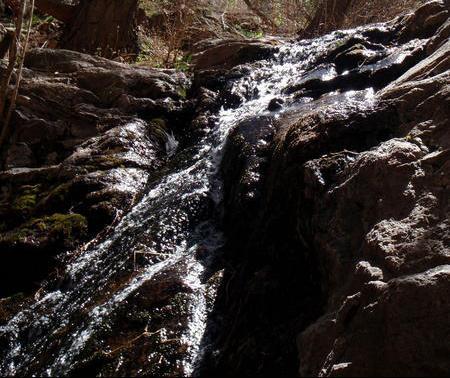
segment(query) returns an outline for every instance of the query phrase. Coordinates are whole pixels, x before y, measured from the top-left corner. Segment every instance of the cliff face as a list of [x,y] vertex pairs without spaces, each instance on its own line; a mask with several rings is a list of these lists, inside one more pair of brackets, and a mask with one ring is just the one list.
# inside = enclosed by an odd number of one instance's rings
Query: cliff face
[[[450,99],[449,94],[450,44],[447,37],[443,37],[444,42],[436,51],[434,46],[428,49],[429,56],[379,93],[375,100],[395,109],[393,114],[385,110],[377,110],[379,122],[392,123],[391,117],[397,117],[397,122],[391,125],[392,138],[383,138],[369,150],[336,152],[306,162],[302,169],[304,184],[298,204],[308,203],[310,224],[307,231],[311,239],[311,248],[319,259],[327,301],[325,315],[301,334],[298,339],[300,352],[302,375],[358,376],[375,375],[446,375],[450,368],[448,360],[449,310],[448,296],[450,288],[449,179],[450,175],[449,152]],[[280,138],[280,150],[286,148],[286,139]]]
[[[386,25],[361,29],[356,37],[341,42],[318,58],[317,64],[334,64],[337,74],[325,82],[305,73],[289,91],[317,98],[313,106],[284,104],[289,109],[278,119],[258,119],[239,125],[231,137],[223,167],[226,179],[227,229],[235,238],[230,240],[228,254],[231,265],[218,306],[217,313],[225,314],[225,330],[218,340],[223,352],[213,364],[215,372],[274,374],[294,374],[295,354],[299,357],[301,376],[391,376],[446,375],[450,371],[449,352],[450,235],[449,230],[450,54],[448,4],[431,2],[411,14]],[[350,101],[343,92],[373,87],[364,102]],[[256,148],[255,138],[272,140],[271,148]],[[247,131],[259,129],[257,137]],[[251,182],[255,172],[261,179]],[[295,334],[297,338],[298,355],[295,350]]]

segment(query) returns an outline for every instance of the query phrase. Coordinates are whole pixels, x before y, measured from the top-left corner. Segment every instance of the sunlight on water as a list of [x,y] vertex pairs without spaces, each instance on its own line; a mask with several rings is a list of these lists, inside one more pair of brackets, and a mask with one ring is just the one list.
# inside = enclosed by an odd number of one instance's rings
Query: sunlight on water
[[[266,109],[273,98],[290,99],[282,90],[295,82],[309,69],[315,58],[337,40],[333,34],[309,42],[282,45],[273,60],[259,62],[251,73],[234,83],[234,92],[240,94],[245,101],[236,109],[222,109],[218,116],[218,122],[193,146],[191,155],[157,183],[150,186],[148,191],[127,215],[116,225],[113,233],[74,257],[68,266],[64,281],[64,289],[48,290],[41,298],[18,314],[5,326],[0,327],[0,336],[7,339],[10,345],[7,356],[0,364],[0,374],[5,375],[21,374],[50,375],[69,374],[79,356],[101,329],[106,320],[134,293],[159,274],[183,261],[188,265],[187,274],[182,279],[191,290],[188,307],[190,315],[181,340],[188,346],[185,357],[181,364],[185,375],[192,374],[201,357],[209,308],[205,296],[206,287],[202,277],[209,263],[194,256],[199,247],[206,248],[212,257],[223,245],[224,239],[213,218],[201,219],[210,200],[218,207],[222,200],[222,184],[219,171],[228,134],[240,121],[263,114],[273,114]],[[125,191],[131,187],[144,188],[146,177],[137,169],[118,169],[111,172],[118,189]],[[145,131],[144,122],[133,122],[122,130],[123,137],[139,138]],[[158,260],[139,265],[138,270],[134,273],[132,261],[136,253],[154,253]],[[344,95],[348,101],[372,101],[374,97],[373,89],[360,92],[349,92]],[[179,150],[178,143],[172,134],[167,134],[166,153],[176,159]],[[337,72],[331,67],[320,74],[323,80],[332,80]],[[50,345],[59,345],[51,354],[45,355],[45,363],[38,363]],[[131,160],[138,158],[130,151],[124,158]],[[111,288],[119,278],[124,282],[116,288]],[[74,331],[65,332],[70,325]]]

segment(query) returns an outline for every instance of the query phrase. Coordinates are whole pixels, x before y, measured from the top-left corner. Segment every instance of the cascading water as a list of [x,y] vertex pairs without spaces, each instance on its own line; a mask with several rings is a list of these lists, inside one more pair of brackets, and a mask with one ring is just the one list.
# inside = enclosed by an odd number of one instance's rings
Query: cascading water
[[[234,109],[222,109],[217,116],[217,122],[195,143],[182,151],[172,152],[177,143],[171,136],[168,144],[172,159],[168,172],[161,180],[149,183],[149,191],[120,222],[108,236],[90,246],[83,252],[73,256],[62,281],[46,285],[34,303],[25,308],[0,329],[0,339],[5,346],[0,365],[0,375],[65,375],[75,372],[80,359],[86,359],[98,348],[104,347],[103,355],[110,355],[115,351],[101,340],[111,329],[110,318],[127,307],[131,297],[142,291],[145,286],[163,279],[167,275],[175,275],[186,289],[185,312],[179,315],[182,319],[174,326],[172,322],[158,329],[153,329],[151,315],[148,322],[151,332],[146,328],[143,335],[158,337],[161,344],[176,338],[178,345],[184,346],[177,362],[177,374],[190,375],[201,359],[203,345],[207,343],[204,335],[209,308],[207,297],[212,295],[205,282],[210,267],[224,243],[218,220],[222,189],[219,171],[223,149],[229,132],[240,121],[263,114],[273,114],[267,108],[273,98],[289,99],[293,96],[285,93],[285,88],[296,83],[310,67],[315,58],[339,38],[343,33],[310,41],[283,45],[273,59],[256,63],[250,73],[233,84],[233,92],[242,98],[242,104]],[[372,92],[368,91],[347,93],[347,100],[365,101]],[[336,74],[331,66],[314,73],[326,81]],[[296,106],[314,106],[313,99],[308,99]],[[149,371],[136,369],[136,374],[144,374]],[[140,341],[139,334],[128,344]],[[165,355],[162,351],[157,364]],[[117,370],[123,362],[119,360]]]

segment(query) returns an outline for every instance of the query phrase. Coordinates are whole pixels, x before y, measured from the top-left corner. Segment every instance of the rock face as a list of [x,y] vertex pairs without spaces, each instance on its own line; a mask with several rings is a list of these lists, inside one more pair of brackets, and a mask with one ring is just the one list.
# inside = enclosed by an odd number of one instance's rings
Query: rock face
[[[231,264],[216,307],[224,328],[215,345],[223,353],[211,358],[212,372],[221,375],[294,375],[295,353],[300,362],[300,376],[445,376],[450,372],[449,350],[450,276],[449,190],[450,60],[448,5],[434,0],[414,12],[381,27],[367,27],[350,39],[345,39],[320,57],[314,70],[285,90],[295,98],[312,97],[316,100],[310,108],[288,101],[282,106],[288,109],[275,121],[253,120],[253,127],[262,131],[271,122],[277,131],[266,135],[274,135],[271,147],[258,150],[245,130],[252,129],[249,124],[237,127],[224,163],[226,206],[232,213],[225,219],[229,233],[228,258]],[[347,100],[346,91],[373,88],[362,104]],[[322,67],[334,66],[337,74],[324,81]],[[262,180],[251,184],[247,178],[254,177],[255,168]]]
[[[57,251],[74,248],[103,230],[131,207],[144,188],[151,174],[165,165],[173,133],[179,133],[189,118],[190,106],[184,98],[187,79],[181,75],[143,68],[135,68],[68,50],[32,50],[27,56],[24,79],[22,84],[9,147],[2,152],[5,169],[0,175],[0,214],[2,221],[0,225],[0,245],[3,261],[0,270],[0,296],[30,289],[36,280],[42,279],[54,265],[53,260]],[[17,275],[19,269],[23,274]]]
[[381,142],[370,150],[352,154],[345,152],[308,161],[303,170],[305,184],[303,201],[310,203],[312,246],[318,255],[323,274],[327,299],[326,314],[300,335],[299,342],[302,375],[343,376],[391,376],[446,375],[450,370],[448,359],[448,337],[450,329],[447,315],[450,309],[447,299],[450,291],[449,177],[450,167],[448,158],[450,113],[449,81],[450,77],[450,44],[447,42],[429,57],[378,94],[377,98],[395,108],[399,119],[397,137]]

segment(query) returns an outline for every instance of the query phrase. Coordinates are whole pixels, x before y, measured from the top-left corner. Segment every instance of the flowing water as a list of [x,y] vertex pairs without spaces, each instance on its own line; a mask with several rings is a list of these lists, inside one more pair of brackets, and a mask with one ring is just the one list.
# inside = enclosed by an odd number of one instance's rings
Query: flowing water
[[[179,336],[186,347],[179,362],[179,374],[190,375],[201,358],[202,346],[206,344],[204,335],[209,308],[205,276],[226,241],[220,230],[220,207],[222,195],[222,183],[219,172],[224,148],[229,132],[242,120],[264,114],[281,115],[267,111],[269,102],[275,98],[290,99],[284,89],[298,81],[309,69],[315,59],[340,37],[333,35],[311,41],[283,45],[272,59],[256,63],[250,73],[234,82],[232,91],[243,99],[238,108],[221,110],[214,125],[194,144],[181,150],[175,150],[178,144],[171,135],[168,144],[168,152],[171,156],[168,172],[160,179],[149,183],[147,193],[104,239],[92,243],[81,253],[74,254],[60,283],[47,285],[32,304],[25,308],[0,329],[0,339],[6,347],[0,365],[0,375],[64,375],[72,373],[76,363],[92,346],[92,342],[103,335],[110,317],[127,304],[127,300],[149,283],[162,277],[164,272],[176,271],[184,285],[189,288],[186,318]],[[346,101],[367,101],[372,92],[366,91],[345,93]],[[326,66],[310,74],[320,76],[322,80],[328,80],[336,74],[333,68]],[[303,99],[296,106],[315,107],[313,99]],[[171,331],[168,324],[165,329],[158,330],[162,338],[169,338]],[[327,100],[330,104],[342,101],[341,94],[335,94]],[[198,250],[204,251],[199,258]]]

